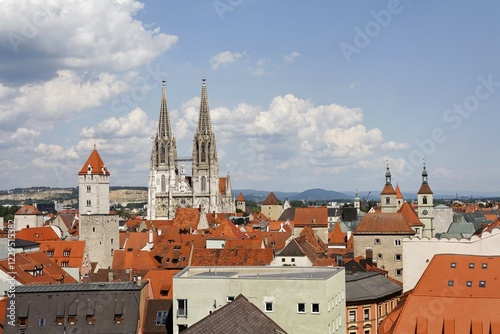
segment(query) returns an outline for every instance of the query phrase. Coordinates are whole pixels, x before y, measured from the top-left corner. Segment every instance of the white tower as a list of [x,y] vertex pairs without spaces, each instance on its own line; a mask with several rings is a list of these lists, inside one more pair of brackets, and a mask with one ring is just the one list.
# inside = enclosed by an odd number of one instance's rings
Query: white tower
[[388,163],[385,175],[386,182],[384,187],[381,193],[381,213],[392,213],[397,212],[396,193],[392,185],[391,180],[391,174]]
[[433,193],[428,183],[428,174],[426,169],[425,162],[424,162],[422,174],[422,184],[417,194],[418,210],[418,216],[420,220],[424,225],[423,236],[430,238],[434,236],[434,231],[433,222],[434,214],[433,210],[434,206],[433,201]]

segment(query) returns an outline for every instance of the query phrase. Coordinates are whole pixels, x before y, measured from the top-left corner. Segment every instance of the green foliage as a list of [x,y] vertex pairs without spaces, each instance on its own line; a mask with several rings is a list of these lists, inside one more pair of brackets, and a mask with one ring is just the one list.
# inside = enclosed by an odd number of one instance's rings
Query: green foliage
[[4,220],[5,222],[9,220],[14,220],[14,215],[20,208],[20,206],[12,206],[8,207],[0,206],[0,217],[4,217]]

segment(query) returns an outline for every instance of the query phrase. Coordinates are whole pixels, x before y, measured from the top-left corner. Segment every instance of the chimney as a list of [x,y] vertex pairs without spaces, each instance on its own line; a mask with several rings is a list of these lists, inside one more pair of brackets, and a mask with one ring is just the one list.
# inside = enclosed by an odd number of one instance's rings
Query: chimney
[[371,248],[367,248],[366,251],[366,263],[369,265],[373,265],[373,250]]
[[264,242],[266,246],[268,246],[269,240],[268,236],[265,236]]
[[351,236],[352,232],[350,231],[351,230],[347,231],[347,240],[349,240]]
[[114,272],[110,271],[108,273],[108,282],[113,282],[113,273]]
[[152,229],[150,230],[149,231],[148,243],[152,244],[153,242],[153,233],[154,233]]
[[142,284],[142,277],[140,276],[138,276],[136,282],[137,282],[137,286],[139,286],[139,288]]

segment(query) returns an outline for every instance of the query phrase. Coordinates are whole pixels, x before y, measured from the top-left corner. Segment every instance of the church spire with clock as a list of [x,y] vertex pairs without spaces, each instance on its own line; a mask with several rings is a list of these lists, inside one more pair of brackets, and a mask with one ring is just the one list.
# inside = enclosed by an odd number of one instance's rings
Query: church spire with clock
[[428,183],[428,171],[427,173],[425,162],[423,164],[422,179],[422,183],[420,188],[417,194],[418,209],[418,217],[424,225],[423,236],[430,238],[434,236],[433,218],[433,209],[434,205],[433,200],[433,193]]

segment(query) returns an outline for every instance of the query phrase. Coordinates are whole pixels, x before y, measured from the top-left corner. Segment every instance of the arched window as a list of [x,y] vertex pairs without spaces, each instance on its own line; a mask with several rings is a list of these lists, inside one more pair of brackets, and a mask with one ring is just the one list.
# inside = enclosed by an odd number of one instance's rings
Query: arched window
[[166,192],[166,182],[165,175],[162,175],[161,178],[161,192]]
[[385,204],[390,204],[390,197],[386,197],[385,202]]
[[423,204],[427,204],[427,196],[423,196],[422,201]]
[[160,149],[160,163],[165,163],[165,147],[162,145]]
[[201,146],[201,152],[200,161],[202,162],[206,162],[206,155],[205,146],[203,143]]
[[201,178],[201,191],[206,191],[206,178],[207,177],[203,176]]

